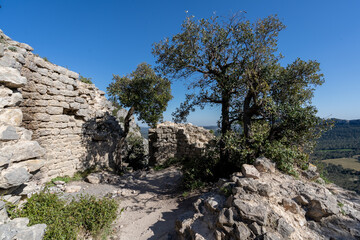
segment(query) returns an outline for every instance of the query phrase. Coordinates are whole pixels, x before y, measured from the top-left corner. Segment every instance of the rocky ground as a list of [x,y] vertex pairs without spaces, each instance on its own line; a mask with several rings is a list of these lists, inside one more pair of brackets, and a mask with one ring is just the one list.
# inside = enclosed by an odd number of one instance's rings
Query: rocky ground
[[[127,174],[121,177],[107,173],[93,173],[87,178],[91,183],[83,181],[73,182],[69,183],[64,186],[58,185],[57,189],[63,189],[65,197],[75,196],[81,194],[87,194],[94,195],[99,197],[106,196],[118,199],[120,202],[120,208],[124,209],[113,224],[113,233],[110,239],[123,240],[127,240],[132,239],[136,240],[155,239],[177,239],[175,229],[175,220],[186,212],[192,211],[192,203],[196,200],[196,196],[183,198],[183,192],[179,187],[182,174],[178,168],[171,167],[160,171],[140,171]],[[53,191],[58,191],[54,187]]]

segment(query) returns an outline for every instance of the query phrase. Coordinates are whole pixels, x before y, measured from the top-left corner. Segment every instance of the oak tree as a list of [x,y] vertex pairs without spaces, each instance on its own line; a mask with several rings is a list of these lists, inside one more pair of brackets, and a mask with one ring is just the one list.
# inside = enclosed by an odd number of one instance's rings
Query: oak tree
[[[319,72],[319,64],[315,61],[303,61],[299,59],[285,67],[280,64],[281,55],[278,51],[277,46],[279,32],[285,28],[284,24],[275,16],[270,16],[252,23],[239,14],[229,18],[221,18],[214,16],[208,19],[196,19],[192,16],[188,16],[182,25],[180,33],[154,44],[153,53],[157,58],[158,69],[166,76],[173,79],[187,79],[189,89],[194,89],[196,93],[187,95],[185,100],[174,114],[175,120],[180,121],[185,121],[188,114],[197,107],[202,108],[206,105],[221,107],[220,128],[221,126],[220,157],[222,162],[230,161],[230,150],[226,146],[226,137],[231,131],[235,124],[240,124],[243,132],[236,137],[242,140],[237,147],[245,153],[247,162],[266,152],[265,145],[269,143],[293,144],[300,149],[317,136],[316,127],[320,121],[315,115],[316,110],[311,104],[311,100],[315,86],[323,84],[323,76]],[[260,125],[264,131],[260,144],[257,129]]]

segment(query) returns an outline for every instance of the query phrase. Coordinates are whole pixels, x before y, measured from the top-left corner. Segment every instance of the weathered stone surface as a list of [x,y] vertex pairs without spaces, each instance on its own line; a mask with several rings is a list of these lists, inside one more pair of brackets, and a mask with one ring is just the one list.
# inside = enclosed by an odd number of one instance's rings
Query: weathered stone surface
[[22,141],[15,144],[6,146],[0,149],[0,163],[2,158],[3,159],[8,158],[9,162],[18,162],[24,160],[40,157],[44,155],[45,153],[45,149],[40,146],[38,142],[34,141]]
[[295,231],[293,227],[288,223],[287,222],[284,218],[280,218],[278,221],[277,232],[281,234],[283,238],[288,239],[292,238],[291,237],[291,234]]
[[0,239],[7,240],[14,240],[12,239],[21,240],[41,240],[45,234],[46,224],[38,224],[28,227],[27,226],[28,222],[30,221],[26,218],[16,218],[12,220],[6,223],[7,224],[0,225]]
[[282,204],[285,210],[287,211],[291,211],[291,212],[296,214],[297,212],[298,214],[299,209],[297,204],[293,200],[286,198],[285,197],[282,201]]
[[251,178],[258,179],[260,176],[260,174],[258,170],[252,165],[247,164],[243,164],[241,169],[243,174],[246,178]]
[[234,201],[234,205],[237,209],[238,210],[241,217],[242,218],[247,220],[254,221],[260,225],[262,225],[260,226],[266,225],[267,221],[268,214],[268,210],[265,206],[254,203],[243,201],[239,199],[235,199]]
[[87,176],[86,179],[89,183],[95,184],[99,184],[100,182],[100,176],[97,174],[91,174]]
[[65,188],[65,192],[68,193],[73,193],[77,192],[81,190],[81,186],[72,185],[70,186],[66,186]]
[[34,160],[29,160],[14,164],[13,166],[21,166],[26,168],[29,173],[30,171],[30,173],[38,170],[45,165],[45,160],[41,159],[32,159]]
[[20,126],[22,122],[23,115],[21,110],[19,109],[0,109],[0,122],[4,123],[8,125],[16,126]]
[[4,141],[15,140],[19,139],[19,135],[17,134],[16,129],[12,126],[0,126],[0,141]]
[[19,105],[23,99],[21,93],[17,92],[15,92],[12,90],[3,86],[0,86],[0,108],[9,107],[11,107]]
[[0,44],[0,57],[3,57],[4,55],[4,46],[1,42]]
[[26,78],[21,76],[18,70],[12,68],[0,66],[0,83],[1,83],[8,87],[12,88],[16,88],[24,86],[27,82]]
[[272,161],[264,157],[260,157],[262,158],[257,158],[254,163],[255,168],[260,172],[266,172],[275,173],[275,163],[271,162]]
[[250,237],[251,233],[249,229],[244,223],[240,222],[239,223],[235,223],[235,230],[234,232],[236,239],[240,240],[247,239]]
[[323,217],[327,217],[332,215],[335,214],[339,213],[339,209],[337,205],[330,203],[332,202],[317,200],[311,200],[308,206],[308,211],[307,209],[306,215],[308,218],[316,221],[320,221]]
[[30,175],[24,167],[19,167],[21,168],[9,168],[5,170],[2,171],[0,175],[0,188],[2,188],[7,189],[12,187],[19,186],[24,183],[28,181],[30,177]]

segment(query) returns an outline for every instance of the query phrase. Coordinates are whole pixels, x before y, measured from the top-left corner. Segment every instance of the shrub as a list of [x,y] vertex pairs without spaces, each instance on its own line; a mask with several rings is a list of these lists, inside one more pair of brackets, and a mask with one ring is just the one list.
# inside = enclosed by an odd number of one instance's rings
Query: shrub
[[17,48],[12,46],[7,48],[9,49],[9,50],[13,52],[17,52]]
[[79,77],[79,81],[80,81],[87,84],[93,84],[91,80],[91,78],[87,78],[80,75]]
[[95,237],[99,235],[105,230],[110,227],[111,222],[116,218],[117,214],[118,205],[115,200],[105,199],[107,198],[97,199],[92,196],[81,196],[79,200],[74,199],[68,204],[56,194],[52,194],[46,191],[38,193],[31,196],[22,208],[8,208],[9,214],[11,218],[22,217],[27,217],[30,221],[29,225],[44,223],[47,224],[47,228],[44,239],[77,239],[78,234],[82,231]]

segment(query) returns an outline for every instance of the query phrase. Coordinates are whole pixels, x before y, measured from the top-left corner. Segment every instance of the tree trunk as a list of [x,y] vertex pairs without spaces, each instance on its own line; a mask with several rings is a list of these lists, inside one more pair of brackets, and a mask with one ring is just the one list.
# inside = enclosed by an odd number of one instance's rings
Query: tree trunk
[[229,151],[225,149],[225,142],[224,138],[226,134],[231,128],[229,113],[230,109],[230,94],[224,93],[222,95],[222,110],[221,114],[222,118],[221,127],[221,131],[220,150],[220,161],[226,165],[225,163],[228,162],[230,155],[229,156]]
[[119,141],[117,145],[117,152],[116,161],[116,165],[115,167],[117,172],[120,172],[122,169],[122,151],[125,141],[130,129],[130,124],[131,118],[134,112],[134,107],[131,107],[126,116],[124,120],[124,130],[123,135]]

